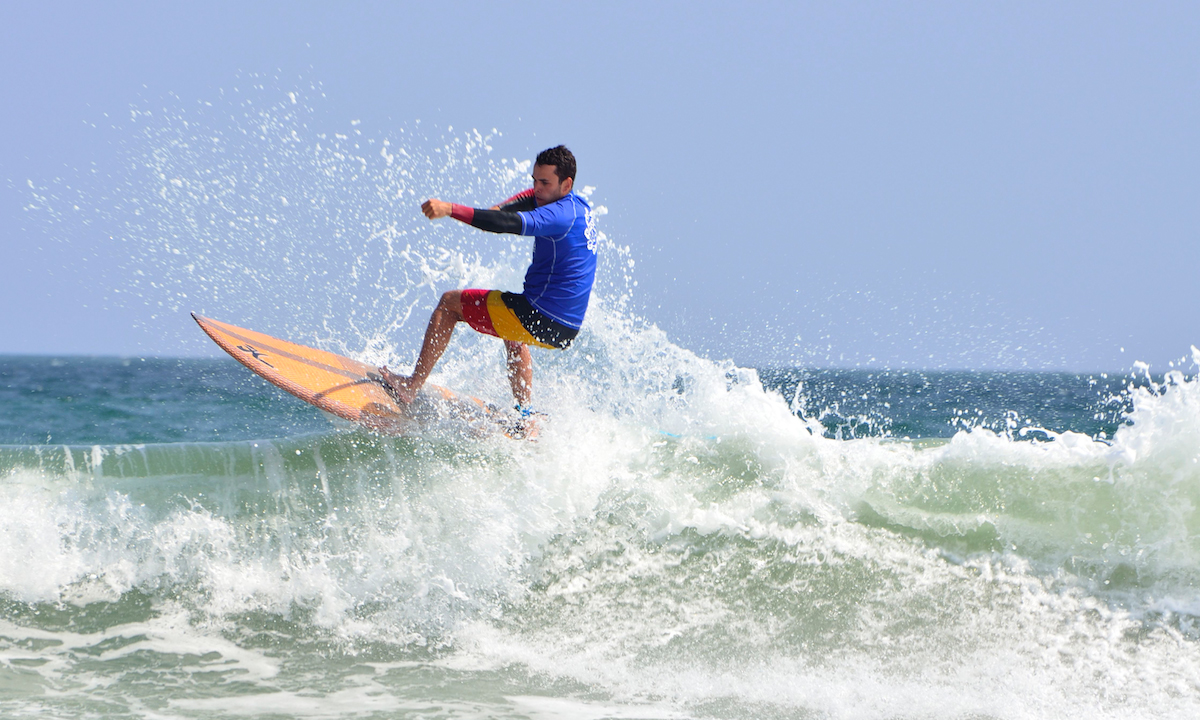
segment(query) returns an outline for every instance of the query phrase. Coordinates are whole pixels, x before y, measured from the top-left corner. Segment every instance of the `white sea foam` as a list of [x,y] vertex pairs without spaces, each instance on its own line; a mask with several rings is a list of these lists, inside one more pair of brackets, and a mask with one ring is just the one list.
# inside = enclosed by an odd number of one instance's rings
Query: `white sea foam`
[[[0,564],[4,593],[23,602],[115,603],[128,591],[170,589],[211,628],[236,633],[245,612],[301,617],[310,630],[346,643],[443,648],[446,671],[484,675],[512,667],[589,687],[618,705],[666,702],[648,713],[738,715],[748,705],[769,716],[803,709],[836,717],[877,717],[901,706],[910,714],[944,717],[1149,717],[1197,711],[1195,541],[1187,520],[1197,483],[1196,383],[1179,378],[1136,394],[1130,422],[1108,443],[1065,432],[1034,443],[974,429],[932,447],[881,440],[837,441],[823,438],[745,371],[692,356],[652,329],[612,323],[602,309],[575,353],[542,365],[541,397],[554,416],[536,445],[493,439],[458,447],[433,437],[414,445],[332,436],[228,446],[230,469],[247,453],[253,468],[185,486],[167,504],[148,502],[155,480],[105,475],[102,451],[70,470],[15,470],[5,482],[5,544],[28,561]],[[416,713],[411,697],[365,684],[311,697],[284,690],[276,707],[300,716],[328,716],[337,707]],[[501,383],[474,356],[491,350],[468,345],[441,371],[448,382]],[[250,697],[179,700],[177,709],[253,715],[267,707]],[[138,641],[147,653],[201,654],[210,631],[192,622],[193,639]],[[526,717],[556,712],[553,701],[545,707],[515,705]],[[467,706],[461,714],[496,712],[496,705]]]
[[[536,354],[537,403],[552,415],[536,444],[438,435],[393,442],[350,433],[216,446],[139,449],[142,465],[113,463],[107,449],[13,470],[2,486],[0,592],[16,604],[126,607],[139,592],[185,628],[180,638],[149,619],[116,625],[105,632],[144,635],[111,655],[130,661],[139,651],[228,659],[256,684],[252,692],[176,699],[172,710],[242,715],[278,712],[308,717],[445,710],[448,715],[789,717],[801,713],[839,717],[1188,717],[1199,711],[1197,536],[1192,516],[1200,500],[1200,384],[1174,373],[1162,387],[1132,389],[1131,421],[1108,442],[1047,428],[1035,440],[970,428],[941,444],[829,439],[744,368],[695,356],[632,312],[630,249],[605,237],[600,283],[583,332],[569,352]],[[144,300],[176,305],[200,297],[204,311],[249,325],[251,317],[372,362],[411,363],[420,329],[439,291],[465,285],[517,287],[528,248],[492,238],[483,252],[461,227],[409,218],[420,196],[441,194],[487,204],[519,187],[530,163],[490,159],[493,134],[463,133],[439,141],[310,131],[304,103],[241,110],[242,138],[169,113],[148,131],[139,190],[120,205]],[[309,657],[389,653],[422,660],[413,665],[380,663],[371,678],[322,676],[321,693],[287,685],[287,667],[244,646],[261,634]],[[485,397],[503,397],[501,350],[494,340],[459,332],[433,380]],[[392,684],[418,669],[492,684],[489,701],[425,700]],[[72,648],[100,643],[26,621],[0,633],[18,639],[40,631]],[[65,650],[44,652],[54,673],[83,673]],[[280,295],[296,298],[288,308],[262,305]]]

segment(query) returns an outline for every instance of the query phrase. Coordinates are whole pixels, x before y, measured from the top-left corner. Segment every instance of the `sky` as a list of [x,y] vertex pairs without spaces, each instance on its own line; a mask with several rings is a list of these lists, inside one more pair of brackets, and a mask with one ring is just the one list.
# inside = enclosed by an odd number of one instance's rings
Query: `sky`
[[168,328],[191,320],[164,316],[146,303],[113,301],[129,259],[111,235],[47,223],[28,209],[35,190],[129,163],[131,108],[188,107],[216,100],[256,76],[278,89],[320,86],[319,121],[385,136],[413,126],[501,131],[489,143],[506,158],[529,159],[546,146],[565,142],[579,158],[579,185],[591,185],[607,209],[602,228],[636,260],[636,311],[679,344],[706,356],[755,365],[1124,371],[1140,360],[1162,371],[1200,345],[1197,281],[1200,254],[1200,5],[1188,2],[824,3],[433,3],[213,2],[5,3],[0,7],[0,290],[0,354],[203,355],[215,349]]

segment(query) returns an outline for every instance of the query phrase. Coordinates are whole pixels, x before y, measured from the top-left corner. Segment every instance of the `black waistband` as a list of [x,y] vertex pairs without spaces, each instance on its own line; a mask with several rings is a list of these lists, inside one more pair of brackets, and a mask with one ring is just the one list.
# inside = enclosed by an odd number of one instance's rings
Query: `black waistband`
[[578,334],[578,329],[567,326],[548,317],[533,307],[525,296],[508,292],[501,292],[501,300],[514,314],[526,330],[536,339],[540,342],[558,349],[566,349]]

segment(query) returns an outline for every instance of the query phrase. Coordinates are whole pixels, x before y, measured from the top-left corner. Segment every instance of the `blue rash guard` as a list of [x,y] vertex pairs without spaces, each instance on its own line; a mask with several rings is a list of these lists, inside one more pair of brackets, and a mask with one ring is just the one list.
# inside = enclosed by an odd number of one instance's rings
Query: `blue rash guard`
[[532,189],[504,201],[500,210],[483,210],[454,205],[452,216],[481,229],[493,232],[505,232],[535,237],[532,260],[525,277],[523,295],[535,309],[554,321],[576,329],[582,324],[594,282],[597,258],[596,251],[597,232],[591,206],[586,199],[572,192],[557,201],[541,207],[535,207]]

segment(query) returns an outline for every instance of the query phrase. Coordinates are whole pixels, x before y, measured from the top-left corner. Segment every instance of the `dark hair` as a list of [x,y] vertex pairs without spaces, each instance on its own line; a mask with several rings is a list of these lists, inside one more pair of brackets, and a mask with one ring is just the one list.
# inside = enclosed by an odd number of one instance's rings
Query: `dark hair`
[[576,174],[576,160],[571,151],[563,145],[544,150],[537,155],[535,165],[553,166],[560,183],[569,178],[574,179]]

